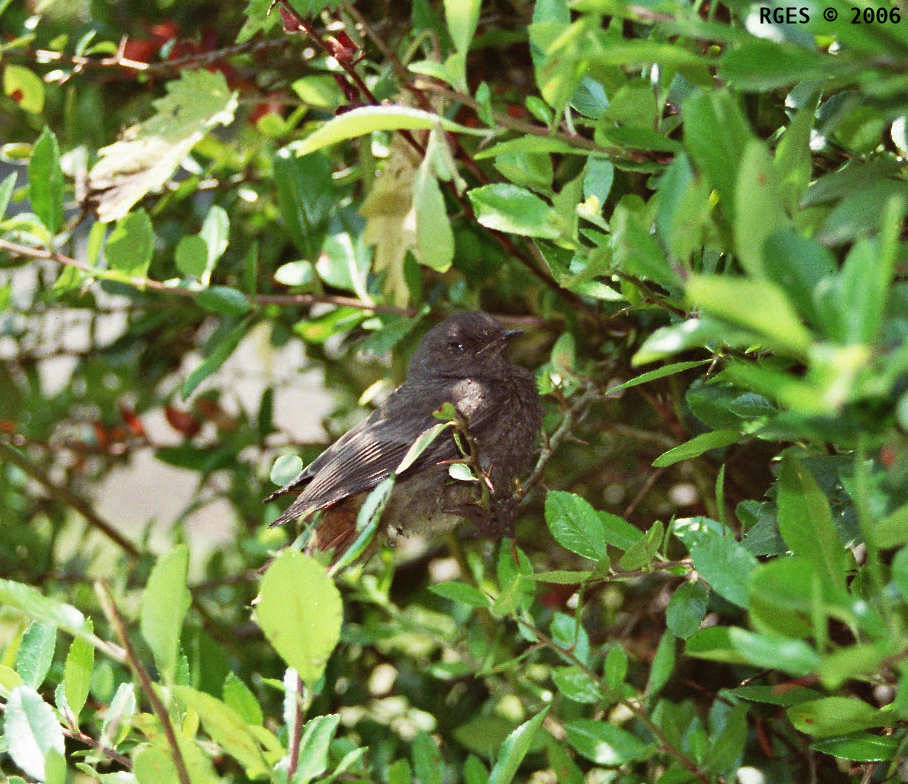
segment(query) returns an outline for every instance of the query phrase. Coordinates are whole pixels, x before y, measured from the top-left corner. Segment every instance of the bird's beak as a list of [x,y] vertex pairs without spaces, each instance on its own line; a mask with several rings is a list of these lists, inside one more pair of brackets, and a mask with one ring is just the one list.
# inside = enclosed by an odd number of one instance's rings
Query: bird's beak
[[479,354],[499,354],[506,348],[513,339],[523,334],[522,330],[515,329],[506,330],[499,336],[493,340],[480,350]]

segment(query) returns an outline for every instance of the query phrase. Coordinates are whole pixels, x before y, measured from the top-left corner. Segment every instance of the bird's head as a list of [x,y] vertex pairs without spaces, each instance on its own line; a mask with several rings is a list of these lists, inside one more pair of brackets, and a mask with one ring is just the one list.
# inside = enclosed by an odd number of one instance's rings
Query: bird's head
[[494,317],[480,311],[455,314],[431,329],[423,338],[411,359],[410,376],[435,376],[464,378],[479,375],[492,376],[508,372],[509,365],[506,356],[506,349],[512,338],[522,333],[518,330],[506,330]]

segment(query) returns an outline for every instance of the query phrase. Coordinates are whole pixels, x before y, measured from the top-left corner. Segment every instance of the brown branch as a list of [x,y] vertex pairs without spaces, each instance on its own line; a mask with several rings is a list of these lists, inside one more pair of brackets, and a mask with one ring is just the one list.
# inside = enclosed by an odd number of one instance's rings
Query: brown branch
[[105,746],[95,739],[78,729],[61,726],[63,733],[74,740],[81,742],[93,748],[121,765],[128,770],[132,770],[132,762],[130,758],[121,754],[115,750]]
[[290,754],[288,766],[288,777],[292,779],[297,769],[299,761],[299,755],[302,733],[302,726],[304,717],[301,702],[302,681],[298,673],[295,673],[295,708],[293,732],[290,741]]
[[[114,280],[132,285],[139,289],[155,291],[181,297],[193,298],[204,290],[167,285],[161,281],[140,277],[132,277],[125,280],[123,275],[113,274],[108,270],[100,269],[63,254],[0,239],[0,249],[16,256],[54,261],[62,265],[78,269],[93,277]],[[372,303],[348,296],[303,294],[276,294],[272,295],[245,295],[251,306],[273,304],[291,306],[308,306],[316,304],[330,304],[355,308],[380,313],[387,313],[411,317],[415,316],[417,311],[413,309]]]
[[142,664],[127,634],[125,623],[106,582],[100,579],[95,584],[96,592],[105,613],[126,652],[128,662],[141,683],[143,689],[146,693],[156,715],[161,724],[172,753],[180,784],[192,784],[167,710],[157,693],[147,671]]
[[586,414],[591,404],[607,396],[591,384],[586,390],[576,397],[566,412],[560,424],[544,445],[531,475],[518,490],[515,495],[522,507],[525,503],[529,492],[541,479],[547,465],[554,455],[561,443],[570,433],[574,425],[580,422]]
[[248,53],[254,53],[276,47],[286,46],[286,39],[261,39],[205,52],[192,54],[179,58],[152,63],[130,59],[125,56],[125,44],[128,39],[123,37],[114,55],[98,58],[80,55],[66,55],[61,52],[44,49],[35,50],[34,57],[39,64],[59,63],[73,65],[75,74],[87,69],[103,69],[122,68],[142,73],[153,73],[178,70],[195,66],[202,67],[220,60]]
[[53,482],[40,467],[36,465],[4,440],[0,440],[0,458],[12,463],[44,487],[50,494],[79,512],[91,526],[97,529],[114,542],[131,557],[136,559],[140,557],[140,552],[136,546],[122,535],[114,526],[99,516],[89,502],[66,487]]

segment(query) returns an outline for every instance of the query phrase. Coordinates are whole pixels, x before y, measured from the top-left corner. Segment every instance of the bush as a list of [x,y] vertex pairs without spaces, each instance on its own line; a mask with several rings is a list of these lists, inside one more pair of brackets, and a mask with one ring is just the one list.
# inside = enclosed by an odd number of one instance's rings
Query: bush
[[[750,4],[623,3],[606,0],[330,5],[301,1],[230,3],[2,4],[5,178],[0,185],[0,326],[0,498],[2,763],[11,780],[198,783],[212,781],[547,782],[897,782],[907,775],[908,720],[908,293],[905,244],[908,42],[899,7],[807,6],[789,21]],[[517,359],[533,368],[547,407],[538,466],[525,483],[514,539],[447,538],[332,572],[291,544],[295,533],[266,527],[280,509],[261,500],[288,471],[288,455],[311,460],[324,445],[290,442],[275,429],[275,385],[269,380],[255,405],[242,402],[228,360],[244,341],[262,353],[299,343],[335,398],[325,429],[339,436],[389,376],[399,383],[417,338],[443,314],[479,307],[526,331]],[[142,517],[108,520],[97,507],[100,490],[146,454],[196,477],[196,493],[165,535]],[[233,539],[196,550],[191,516],[215,503],[228,510]],[[63,361],[66,382],[54,385],[47,369]]]

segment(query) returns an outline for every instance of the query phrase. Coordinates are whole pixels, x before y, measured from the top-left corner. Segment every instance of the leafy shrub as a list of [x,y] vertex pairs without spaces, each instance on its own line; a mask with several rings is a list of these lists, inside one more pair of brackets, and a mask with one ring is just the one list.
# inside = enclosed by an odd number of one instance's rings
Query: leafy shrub
[[[531,5],[465,0],[388,6],[250,1],[247,11],[197,0],[180,4],[2,4],[5,178],[0,185],[3,365],[0,375],[1,752],[9,780],[66,781],[76,771],[101,782],[222,781],[542,782],[897,781],[908,775],[908,604],[908,296],[905,235],[908,41],[899,6],[853,8],[834,0],[788,23],[752,5],[543,0]],[[276,479],[321,446],[289,443],[275,432],[275,388],[267,386],[256,406],[236,405],[228,360],[243,341],[300,342],[337,400],[326,429],[340,435],[372,383],[401,376],[408,353],[433,317],[477,307],[528,329],[520,360],[534,367],[548,405],[539,464],[524,486],[515,540],[451,540],[334,574],[289,544],[293,534],[267,528],[278,507],[262,507],[271,462]],[[198,489],[166,545],[98,512],[93,496],[131,460],[151,451],[159,462],[194,473]],[[235,538],[190,559],[191,514],[218,501],[230,505]],[[67,383],[56,389],[45,372],[60,357],[69,362]],[[87,347],[70,344],[68,318],[87,324]],[[161,414],[176,442],[149,433]]]

